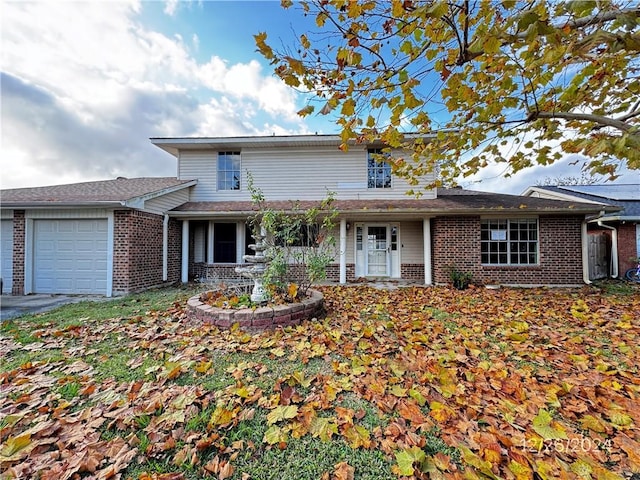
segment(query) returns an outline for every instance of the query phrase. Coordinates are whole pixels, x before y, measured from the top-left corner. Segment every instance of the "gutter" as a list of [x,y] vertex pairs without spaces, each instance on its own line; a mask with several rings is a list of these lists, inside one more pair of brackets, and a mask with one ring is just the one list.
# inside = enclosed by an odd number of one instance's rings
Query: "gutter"
[[162,276],[163,282],[167,282],[168,278],[168,232],[169,216],[166,212],[163,217],[163,234],[162,257],[163,264],[162,267]]
[[588,245],[587,224],[589,220],[585,219],[581,225],[582,252],[582,262],[583,278],[583,282],[587,285],[593,284],[589,277],[589,264]]

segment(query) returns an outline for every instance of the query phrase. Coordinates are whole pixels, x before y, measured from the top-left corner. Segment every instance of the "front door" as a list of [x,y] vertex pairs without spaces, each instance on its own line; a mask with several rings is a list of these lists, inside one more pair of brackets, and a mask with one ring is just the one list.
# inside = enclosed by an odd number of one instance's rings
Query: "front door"
[[368,225],[366,228],[366,276],[389,276],[389,253],[388,230],[388,226],[384,225]]

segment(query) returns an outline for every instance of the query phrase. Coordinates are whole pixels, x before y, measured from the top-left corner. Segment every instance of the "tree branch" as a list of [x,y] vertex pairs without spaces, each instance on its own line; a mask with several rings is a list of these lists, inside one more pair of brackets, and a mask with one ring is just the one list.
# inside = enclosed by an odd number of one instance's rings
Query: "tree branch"
[[593,114],[565,112],[548,112],[540,111],[538,112],[531,112],[527,118],[529,122],[539,118],[545,119],[555,118],[569,120],[579,120],[592,122],[604,126],[612,127],[625,132],[631,130],[632,126],[621,120]]

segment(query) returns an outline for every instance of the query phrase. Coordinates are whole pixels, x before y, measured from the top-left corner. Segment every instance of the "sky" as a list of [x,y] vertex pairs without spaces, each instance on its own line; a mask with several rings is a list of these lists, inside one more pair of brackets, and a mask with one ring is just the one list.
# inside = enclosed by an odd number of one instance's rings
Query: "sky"
[[[302,120],[295,113],[306,105],[305,98],[273,75],[270,64],[256,51],[253,35],[265,31],[273,46],[290,45],[293,38],[313,27],[313,19],[305,18],[298,8],[283,9],[277,0],[247,1],[147,1],[27,2],[1,0],[1,93],[0,188],[19,188],[111,179],[118,177],[177,176],[177,159],[149,143],[150,137],[282,135],[313,133],[334,134],[339,132],[331,118],[315,115]],[[478,175],[460,181],[465,188],[506,193],[519,193],[547,177],[579,176],[581,171],[568,160],[549,167],[534,167],[505,180],[499,168],[489,167]],[[622,175],[621,182],[638,183],[639,173]]]

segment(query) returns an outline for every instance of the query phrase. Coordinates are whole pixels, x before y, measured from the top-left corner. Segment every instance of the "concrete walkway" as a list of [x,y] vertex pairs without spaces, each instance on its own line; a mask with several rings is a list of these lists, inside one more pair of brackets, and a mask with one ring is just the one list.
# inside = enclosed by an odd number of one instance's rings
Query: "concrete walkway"
[[23,296],[3,295],[0,298],[0,320],[5,320],[29,314],[35,314],[45,312],[66,304],[75,303],[88,300],[91,301],[104,300],[105,296],[93,295],[60,295],[35,294]]

